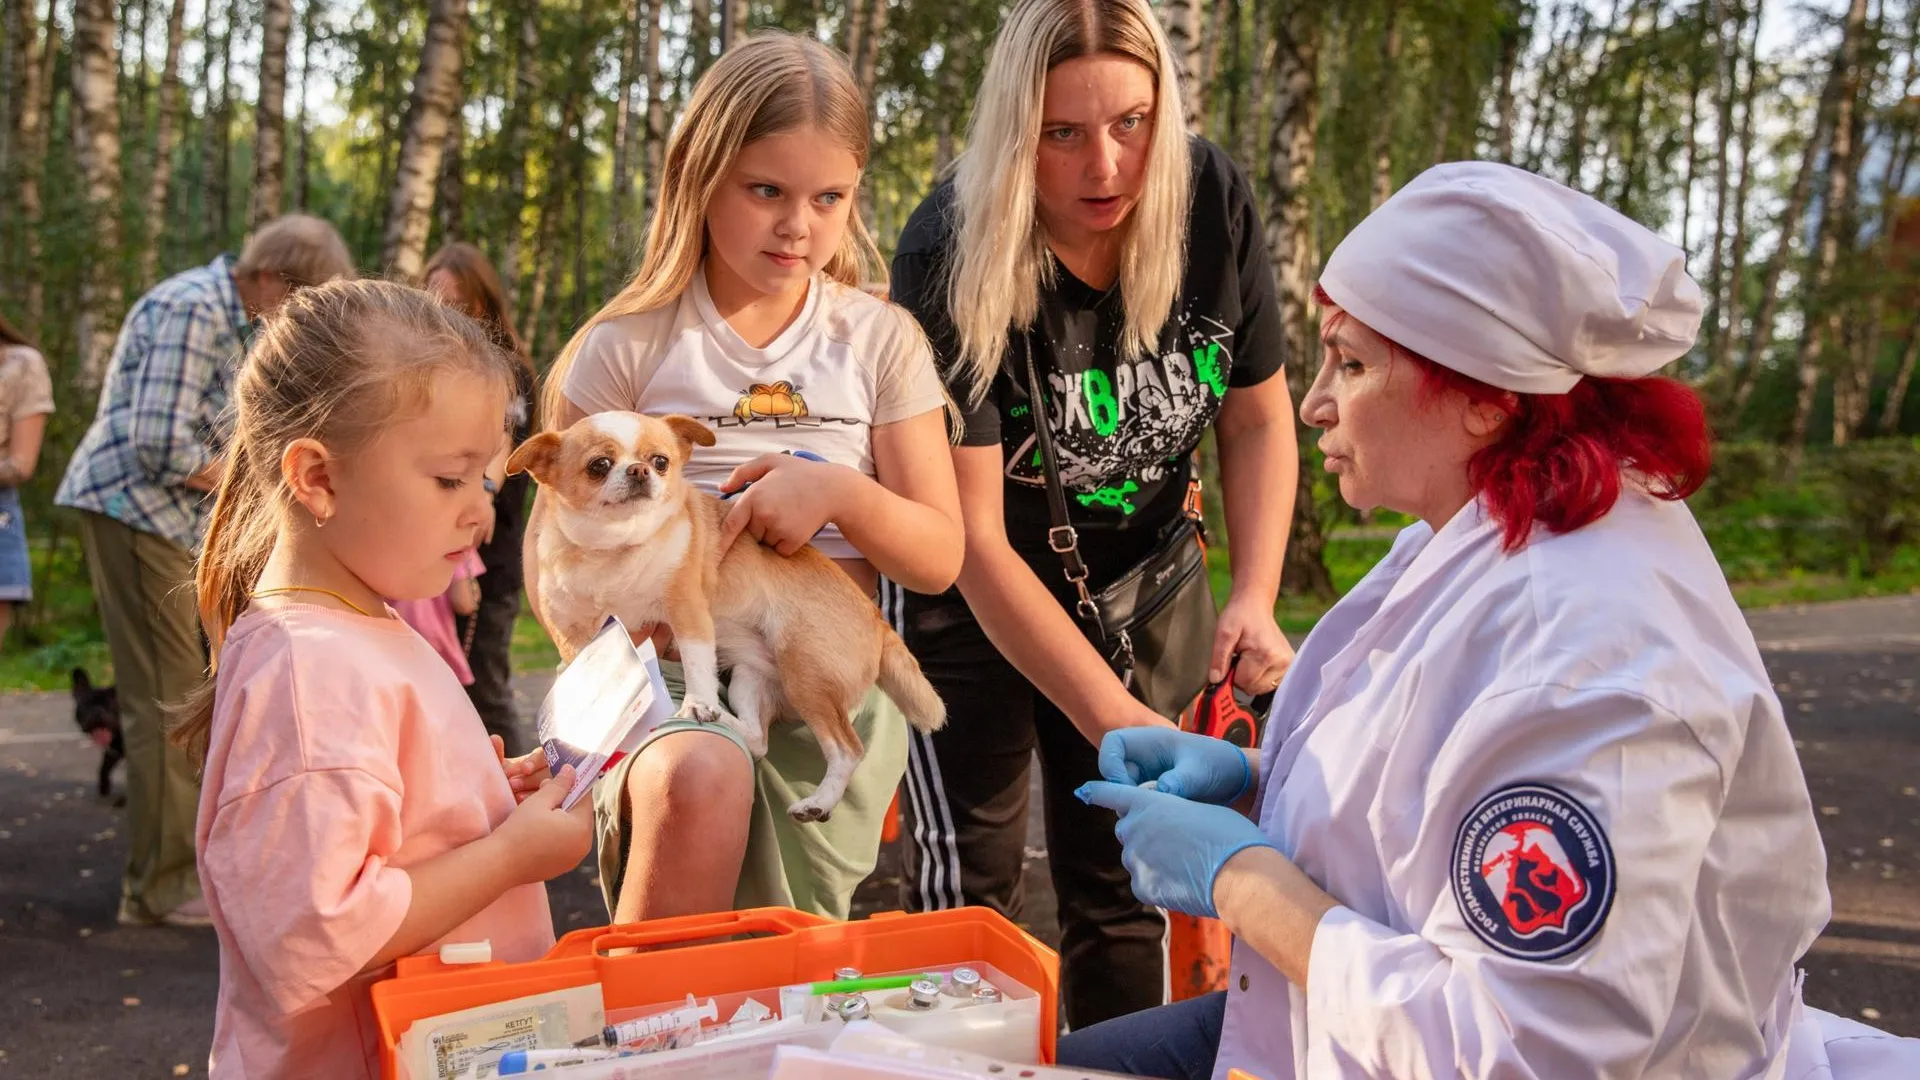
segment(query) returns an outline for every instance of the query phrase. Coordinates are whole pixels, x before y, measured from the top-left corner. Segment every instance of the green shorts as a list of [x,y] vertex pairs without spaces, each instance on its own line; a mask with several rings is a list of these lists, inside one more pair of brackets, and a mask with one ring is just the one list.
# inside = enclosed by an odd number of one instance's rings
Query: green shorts
[[[735,909],[783,905],[837,919],[848,918],[853,890],[871,873],[876,862],[886,814],[907,765],[908,731],[905,716],[885,694],[873,687],[853,718],[866,753],[827,822],[798,824],[785,811],[790,804],[813,793],[826,765],[813,732],[802,723],[783,721],[771,725],[766,756],[754,762],[739,734],[725,726],[676,719],[660,725],[638,752],[621,761],[595,784],[594,797],[598,836],[597,851],[602,893],[610,913],[614,910],[627,863],[629,820],[622,815],[623,794],[632,764],[658,740],[696,729],[726,738],[747,755],[754,771],[756,788],[744,861],[734,899]],[[685,690],[679,663],[662,662],[661,668],[673,700],[680,700]]]

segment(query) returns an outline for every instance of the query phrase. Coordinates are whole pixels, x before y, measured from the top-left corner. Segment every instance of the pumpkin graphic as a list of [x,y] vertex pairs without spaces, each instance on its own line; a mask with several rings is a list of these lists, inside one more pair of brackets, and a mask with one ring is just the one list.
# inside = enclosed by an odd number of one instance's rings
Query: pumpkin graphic
[[744,422],[757,418],[797,418],[809,415],[802,395],[796,391],[789,381],[754,384],[741,396],[732,415]]

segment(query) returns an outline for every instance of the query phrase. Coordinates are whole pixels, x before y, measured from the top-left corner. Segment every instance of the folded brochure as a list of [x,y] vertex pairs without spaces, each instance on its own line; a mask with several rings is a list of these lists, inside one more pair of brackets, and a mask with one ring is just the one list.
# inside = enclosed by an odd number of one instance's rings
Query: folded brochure
[[558,675],[538,711],[537,731],[552,773],[571,763],[575,768],[575,780],[562,805],[568,809],[575,805],[598,777],[628,754],[636,751],[650,732],[672,714],[673,706],[660,669],[658,656],[649,640],[635,646],[626,628],[617,618],[609,617],[595,636]]

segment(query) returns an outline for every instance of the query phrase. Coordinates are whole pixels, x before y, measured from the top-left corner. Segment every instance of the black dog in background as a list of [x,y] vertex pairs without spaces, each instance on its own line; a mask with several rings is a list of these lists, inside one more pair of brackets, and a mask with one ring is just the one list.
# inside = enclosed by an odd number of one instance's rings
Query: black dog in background
[[[71,672],[72,691],[74,699],[76,724],[103,751],[98,780],[98,793],[104,797],[111,793],[111,773],[126,755],[116,687],[94,687],[86,671],[77,667]],[[124,804],[124,797],[115,804]]]

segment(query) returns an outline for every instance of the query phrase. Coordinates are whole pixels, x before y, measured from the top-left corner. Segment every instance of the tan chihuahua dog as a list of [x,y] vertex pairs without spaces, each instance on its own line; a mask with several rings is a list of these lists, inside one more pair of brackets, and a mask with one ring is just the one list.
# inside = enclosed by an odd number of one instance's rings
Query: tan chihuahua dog
[[[695,445],[713,446],[713,431],[689,417],[604,413],[585,418],[563,433],[538,434],[511,454],[508,470],[531,473],[548,495],[529,526],[528,554],[537,561],[539,584],[535,613],[568,661],[612,614],[630,627],[670,625],[683,665],[686,689],[680,715],[705,722],[735,724],[756,756],[765,755],[767,726],[776,718],[797,718],[812,728],[825,756],[827,771],[816,791],[787,810],[798,821],[826,820],[864,752],[850,715],[877,682],[918,730],[935,731],[945,723],[945,707],[903,642],[849,577],[810,545],[787,558],[745,536],[723,552],[717,546],[728,505],[688,483],[683,469]],[[729,693],[737,721],[719,705],[719,670],[732,669]]]

